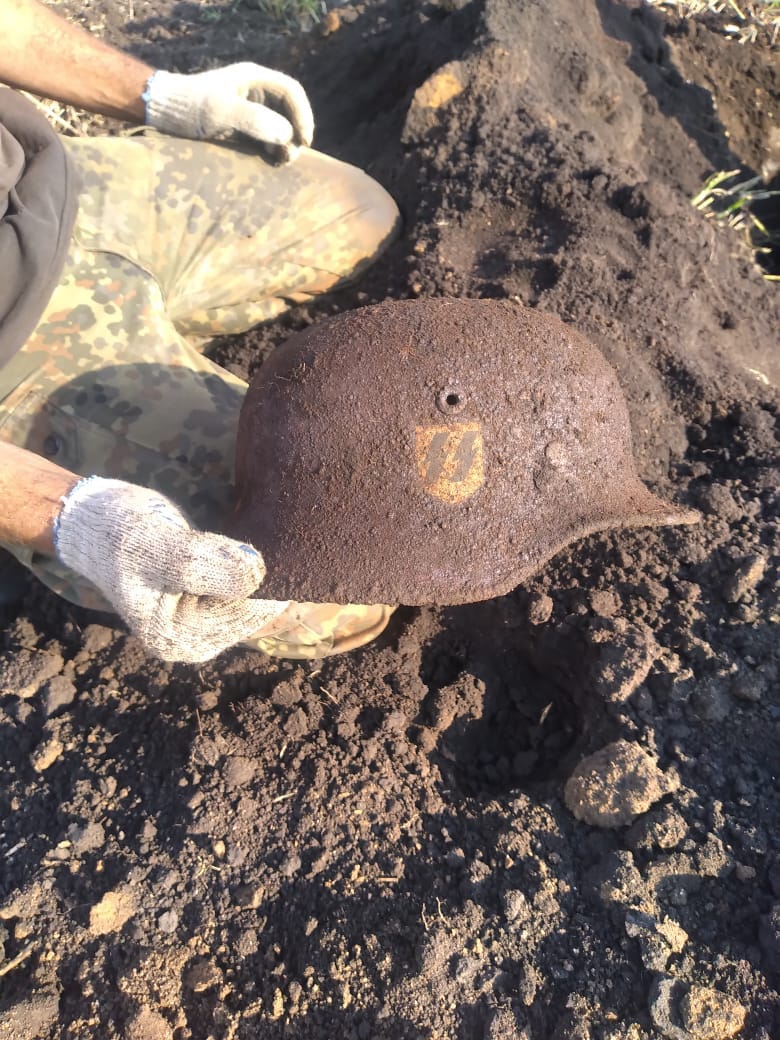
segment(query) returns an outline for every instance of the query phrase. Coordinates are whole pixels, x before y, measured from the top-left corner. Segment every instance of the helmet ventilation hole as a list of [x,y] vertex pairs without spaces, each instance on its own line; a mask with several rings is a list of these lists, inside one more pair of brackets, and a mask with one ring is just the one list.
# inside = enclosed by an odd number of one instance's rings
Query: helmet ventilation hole
[[465,407],[466,401],[465,395],[458,388],[446,387],[437,394],[436,405],[439,411],[446,415],[457,414]]

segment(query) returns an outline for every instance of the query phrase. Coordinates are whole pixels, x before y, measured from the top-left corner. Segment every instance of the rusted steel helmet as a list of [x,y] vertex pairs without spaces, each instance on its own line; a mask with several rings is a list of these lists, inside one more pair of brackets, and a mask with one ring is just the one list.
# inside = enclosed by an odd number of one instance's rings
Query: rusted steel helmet
[[673,507],[651,494],[635,473],[627,408],[614,371],[593,344],[557,319],[506,301],[434,299],[388,302],[332,317],[294,336],[273,353],[253,379],[241,412],[237,445],[235,508],[226,525],[227,533],[256,545],[268,565],[261,595],[279,599],[419,605],[472,602],[509,592],[567,544],[597,530],[695,522],[698,514]]

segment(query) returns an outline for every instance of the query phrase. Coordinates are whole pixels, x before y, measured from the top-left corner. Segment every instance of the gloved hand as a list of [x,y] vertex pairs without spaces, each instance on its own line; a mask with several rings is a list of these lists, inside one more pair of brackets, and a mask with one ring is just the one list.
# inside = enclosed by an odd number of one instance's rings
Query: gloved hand
[[54,544],[60,561],[95,584],[150,653],[166,661],[203,662],[271,622],[288,606],[287,602],[249,599],[265,577],[264,561],[256,550],[226,537],[193,529],[181,511],[170,500],[153,491],[117,480],[91,477],[79,482],[65,497],[55,525]]
[[311,145],[314,127],[312,111],[304,89],[298,81],[282,73],[248,62],[244,62],[205,72],[187,75],[157,70],[150,79],[145,94],[147,124],[165,133],[193,139],[223,139],[239,132],[263,143],[281,147],[287,159],[294,157],[296,146]]

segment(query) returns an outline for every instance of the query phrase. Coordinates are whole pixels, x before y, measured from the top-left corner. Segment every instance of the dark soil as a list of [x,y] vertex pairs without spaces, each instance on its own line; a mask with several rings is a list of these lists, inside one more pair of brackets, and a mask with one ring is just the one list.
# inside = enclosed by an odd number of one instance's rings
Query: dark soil
[[[741,48],[711,25],[662,20],[655,9],[607,0],[388,1],[351,8],[331,35],[269,36],[256,10],[167,2],[131,6],[103,0],[76,13],[154,62],[187,70],[245,57],[281,66],[302,78],[319,118],[318,146],[365,167],[392,191],[405,213],[405,234],[358,287],[214,349],[219,361],[246,375],[289,333],[326,314],[389,298],[440,295],[508,299],[555,313],[592,339],[615,367],[628,401],[640,474],[659,494],[703,511],[699,526],[591,536],[555,558],[526,586],[503,598],[459,608],[400,610],[378,643],[343,657],[302,665],[235,650],[202,668],[152,662],[113,622],[70,607],[31,583],[19,616],[6,612],[0,667],[4,775],[0,846],[1,1038],[35,1038],[405,1040],[622,1040],[780,1037],[780,796],[778,792],[778,458],[777,453],[778,297],[741,236],[716,226],[688,202],[716,169],[757,169],[778,104],[777,55],[761,44]],[[449,62],[464,90],[436,110],[412,102],[417,87]]]

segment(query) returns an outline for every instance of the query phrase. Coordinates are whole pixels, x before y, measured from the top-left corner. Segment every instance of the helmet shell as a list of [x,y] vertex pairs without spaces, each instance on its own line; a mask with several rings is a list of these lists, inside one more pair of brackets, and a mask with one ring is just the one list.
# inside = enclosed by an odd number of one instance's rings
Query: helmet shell
[[252,380],[241,412],[237,444],[235,505],[225,531],[258,547],[268,567],[261,595],[279,599],[419,605],[473,602],[509,592],[569,542],[601,529],[693,522],[698,514],[676,509],[652,495],[635,474],[628,411],[614,371],[589,340],[553,317],[504,300],[431,299],[387,302],[329,318],[293,336],[270,356]]

